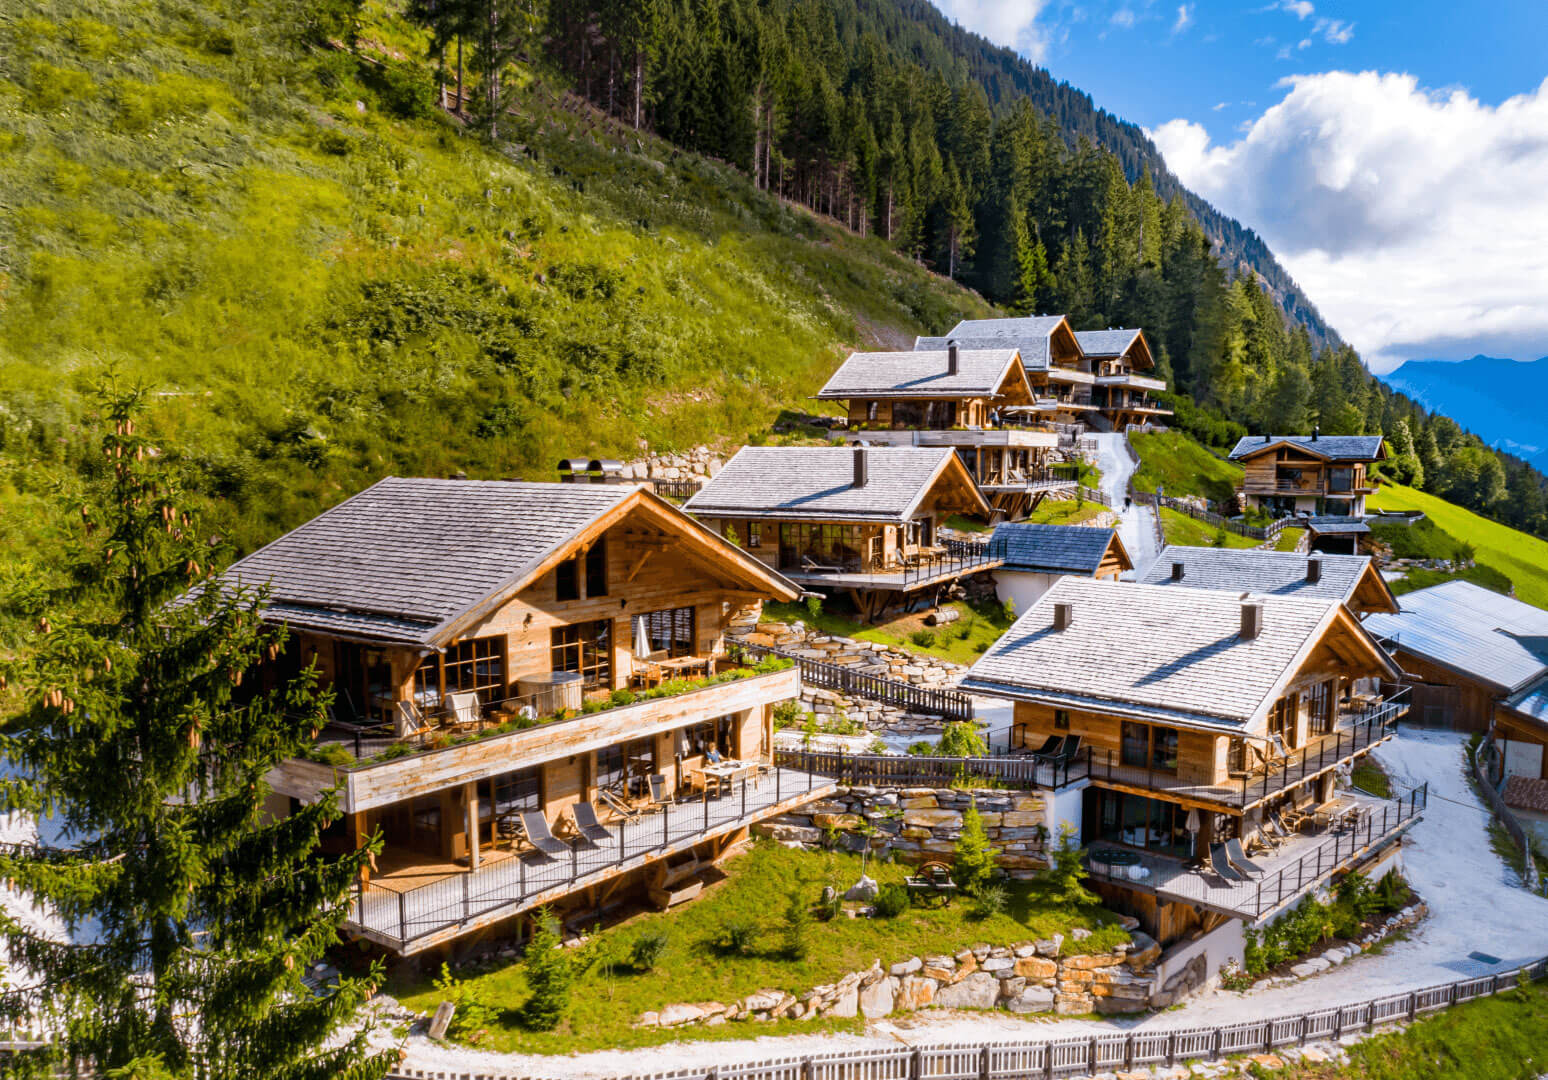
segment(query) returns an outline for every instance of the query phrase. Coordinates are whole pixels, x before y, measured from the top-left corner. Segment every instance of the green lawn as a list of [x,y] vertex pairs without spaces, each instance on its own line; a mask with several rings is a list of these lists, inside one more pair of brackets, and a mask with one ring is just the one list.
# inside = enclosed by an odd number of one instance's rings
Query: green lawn
[[1108,509],[1096,501],[1064,500],[1045,500],[1025,518],[1030,522],[1053,524],[1080,524],[1093,520]]
[[1221,546],[1228,548],[1255,548],[1261,542],[1228,530],[1222,530],[1177,511],[1163,507],[1160,511],[1166,543],[1200,547]]
[[[482,1002],[501,1010],[482,1045],[494,1050],[554,1053],[679,1041],[687,1033],[630,1027],[640,1013],[677,1002],[730,1001],[756,990],[773,987],[797,994],[879,960],[886,965],[914,955],[954,951],[981,942],[1007,946],[1083,926],[1097,931],[1082,944],[1066,940],[1066,951],[1100,952],[1128,939],[1115,917],[1100,907],[1072,908],[1046,902],[1033,883],[1012,882],[1009,911],[975,921],[968,901],[937,909],[914,908],[891,920],[839,918],[810,926],[808,955],[800,962],[784,958],[780,922],[787,898],[795,892],[815,902],[825,884],[841,892],[859,878],[859,858],[847,854],[795,852],[772,843],[757,842],[751,850],[725,863],[726,881],[711,886],[701,897],[669,913],[642,915],[604,932],[597,947],[602,955],[626,955],[630,944],[644,931],[662,929],[670,936],[668,952],[654,970],[640,974],[621,964],[610,973],[595,966],[576,986],[568,1019],[553,1033],[532,1033],[521,1028],[514,1014],[528,994],[522,966],[516,962],[471,979]],[[804,1022],[738,1025],[693,1030],[692,1038],[734,1038],[823,1029]],[[428,981],[391,983],[389,992],[420,1012],[433,1012],[441,996]],[[749,955],[729,955],[715,943],[732,920],[751,921],[757,928]],[[908,872],[901,864],[881,865],[872,860],[866,871],[880,883],[901,882]]]
[[1281,531],[1276,540],[1273,550],[1280,552],[1289,552],[1295,550],[1306,530],[1302,528],[1287,527]]
[[1360,759],[1352,769],[1351,780],[1353,785],[1370,794],[1382,798],[1390,798],[1392,793],[1390,779],[1380,764],[1368,754]]
[[1455,580],[1465,580],[1500,593],[1509,594],[1513,586],[1511,580],[1489,566],[1480,564],[1458,571],[1429,570],[1416,568],[1406,571],[1402,577],[1387,582],[1395,596]]
[[[925,627],[922,612],[906,615],[891,614],[875,625],[861,620],[845,598],[832,598],[825,601],[815,621],[805,605],[766,603],[763,610],[765,621],[788,622],[799,620],[827,634],[878,643],[901,651],[932,655],[963,664],[972,664],[1009,626],[1011,621],[998,603],[970,604],[961,600],[941,606],[957,609],[962,614],[957,622],[941,627]],[[930,635],[929,644],[923,644],[924,638],[914,640],[916,635]]]
[[1229,500],[1243,476],[1243,469],[1237,465],[1220,459],[1191,437],[1179,431],[1134,434],[1130,438],[1140,458],[1140,466],[1133,477],[1133,485],[1139,490],[1153,492],[1159,483],[1165,494],[1175,496],[1194,495],[1217,501]]
[[1368,499],[1369,509],[1400,510],[1415,509],[1423,511],[1439,529],[1474,546],[1477,563],[1505,576],[1514,584],[1519,599],[1541,607],[1548,607],[1548,542],[1492,521],[1434,496],[1400,485],[1387,483]]
[[1349,1062],[1340,1065],[1296,1066],[1276,1075],[1292,1080],[1532,1080],[1548,1069],[1548,986],[1540,983],[1451,1008],[1421,1021],[1400,1032],[1375,1036],[1348,1048]]

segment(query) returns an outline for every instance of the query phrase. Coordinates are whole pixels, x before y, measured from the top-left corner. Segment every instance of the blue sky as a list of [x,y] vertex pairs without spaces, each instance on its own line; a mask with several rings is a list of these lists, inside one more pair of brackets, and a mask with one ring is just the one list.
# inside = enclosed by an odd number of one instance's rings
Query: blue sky
[[1548,0],[1494,0],[1488,3],[1279,0],[1238,4],[1192,0],[933,0],[950,18],[1020,52],[1092,95],[1097,105],[1146,129],[1183,182],[1262,235],[1328,319],[1380,371],[1414,358],[1460,359],[1478,352],[1525,359],[1548,355],[1548,31]]

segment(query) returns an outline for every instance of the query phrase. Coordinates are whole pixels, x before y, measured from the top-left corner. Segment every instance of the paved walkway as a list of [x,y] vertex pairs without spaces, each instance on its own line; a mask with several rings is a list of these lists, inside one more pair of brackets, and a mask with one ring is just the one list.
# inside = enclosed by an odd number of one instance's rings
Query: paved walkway
[[[1487,835],[1488,813],[1464,779],[1462,750],[1464,738],[1456,733],[1407,730],[1375,752],[1400,789],[1428,781],[1431,798],[1424,819],[1411,830],[1405,854],[1406,876],[1429,905],[1430,915],[1403,941],[1392,943],[1378,955],[1358,958],[1328,972],[1293,984],[1245,994],[1216,991],[1138,1021],[1024,1020],[1005,1013],[924,1013],[876,1022],[864,1036],[802,1036],[713,1043],[687,1042],[648,1049],[578,1055],[564,1058],[487,1054],[431,1045],[420,1036],[410,1041],[408,1065],[421,1069],[462,1069],[505,1075],[597,1077],[716,1065],[780,1056],[917,1043],[966,1042],[1044,1036],[1051,1038],[1118,1028],[1181,1028],[1317,1009],[1430,986],[1468,976],[1508,970],[1548,954],[1548,901],[1520,888],[1513,874],[1491,850]],[[1468,958],[1474,951],[1500,958],[1497,964]]]
[[1102,472],[1101,487],[1119,517],[1119,536],[1135,567],[1136,577],[1143,574],[1159,554],[1155,536],[1155,510],[1151,507],[1134,504],[1125,509],[1124,504],[1129,479],[1135,470],[1134,463],[1123,446],[1124,435],[1120,433],[1093,433],[1087,436],[1096,440],[1099,451],[1098,465]]

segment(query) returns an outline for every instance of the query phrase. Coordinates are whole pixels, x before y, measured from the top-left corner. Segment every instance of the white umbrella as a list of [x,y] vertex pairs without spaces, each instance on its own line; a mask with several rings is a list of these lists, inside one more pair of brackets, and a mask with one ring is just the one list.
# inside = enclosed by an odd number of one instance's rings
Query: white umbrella
[[1194,808],[1189,811],[1185,824],[1186,829],[1190,833],[1192,853],[1196,854],[1198,833],[1200,832],[1202,824],[1198,810]]
[[633,622],[633,652],[636,659],[647,659],[651,651],[648,624],[644,615],[637,615]]

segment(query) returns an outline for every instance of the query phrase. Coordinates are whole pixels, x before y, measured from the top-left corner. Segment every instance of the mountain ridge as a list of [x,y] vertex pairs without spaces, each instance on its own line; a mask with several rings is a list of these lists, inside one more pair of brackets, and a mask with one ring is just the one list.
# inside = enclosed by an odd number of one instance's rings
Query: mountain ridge
[[1520,457],[1540,468],[1548,467],[1548,420],[1540,403],[1548,399],[1548,355],[1532,361],[1477,355],[1462,361],[1410,360],[1379,378],[1431,410],[1445,413],[1495,447]]

